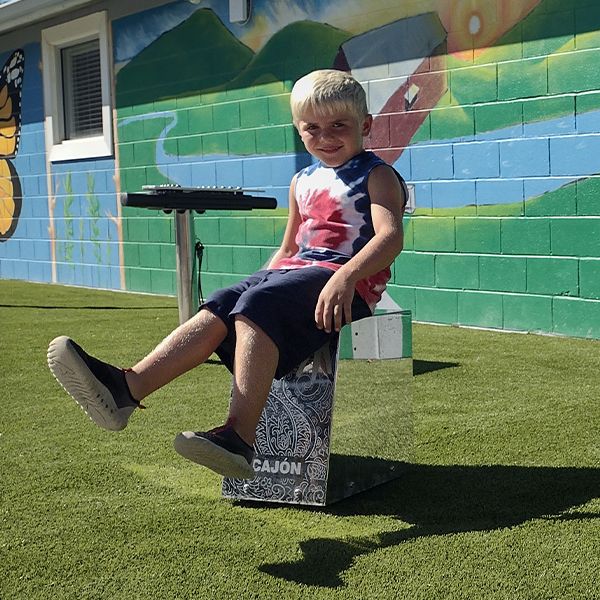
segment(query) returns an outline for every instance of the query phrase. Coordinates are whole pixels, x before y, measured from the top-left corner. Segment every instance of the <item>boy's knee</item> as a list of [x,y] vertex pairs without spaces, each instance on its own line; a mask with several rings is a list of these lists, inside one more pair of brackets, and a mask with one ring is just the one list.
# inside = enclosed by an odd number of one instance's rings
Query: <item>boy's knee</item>
[[260,325],[259,325],[251,318],[243,314],[239,313],[234,315],[234,323],[238,336],[241,330],[251,330],[256,332],[260,334],[264,334],[264,332]]

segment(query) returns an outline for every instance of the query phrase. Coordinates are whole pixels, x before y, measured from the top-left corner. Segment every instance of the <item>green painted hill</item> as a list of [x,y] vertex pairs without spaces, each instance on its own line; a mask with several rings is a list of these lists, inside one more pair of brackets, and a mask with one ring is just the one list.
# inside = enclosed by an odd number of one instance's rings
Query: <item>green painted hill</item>
[[117,107],[142,104],[166,97],[175,97],[188,94],[197,90],[216,87],[230,80],[249,64],[254,55],[253,51],[238,40],[223,24],[211,9],[199,9],[184,22],[162,35],[131,60],[117,75]]
[[[296,79],[316,68],[331,68],[340,45],[352,35],[347,32],[337,29],[329,25],[310,21],[299,21],[286,26],[272,36],[263,47],[236,76],[216,87],[201,89],[189,93],[197,96],[210,94],[213,100],[222,96],[228,100],[255,98],[257,94],[256,85],[274,82],[282,82],[289,89]],[[182,123],[173,128],[169,133],[169,139],[166,144],[167,151],[172,153],[181,152],[181,147],[176,145],[179,138],[188,135],[188,127],[193,128],[193,124]],[[211,150],[216,153],[228,151],[227,138],[211,140]],[[286,139],[282,136],[279,141],[281,145],[275,152],[286,152]],[[255,127],[260,128],[265,124],[257,121]],[[199,98],[197,104],[203,103]]]
[[329,25],[306,20],[292,23],[286,26],[274,34],[241,73],[224,86],[227,89],[245,88],[253,85],[258,81],[264,82],[271,81],[283,81],[293,82],[301,76],[317,68],[331,68],[340,45],[350,38],[352,34]]

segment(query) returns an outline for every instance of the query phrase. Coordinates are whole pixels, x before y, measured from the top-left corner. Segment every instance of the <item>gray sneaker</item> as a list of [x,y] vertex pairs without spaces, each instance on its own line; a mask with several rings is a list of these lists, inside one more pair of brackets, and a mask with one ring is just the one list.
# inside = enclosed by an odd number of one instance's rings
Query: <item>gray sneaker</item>
[[60,336],[50,342],[47,354],[48,365],[54,376],[65,390],[81,407],[95,424],[105,429],[115,431],[124,429],[127,425],[130,416],[136,408],[145,408],[132,397],[126,382],[124,370],[99,360],[89,355],[77,344],[67,336]]
[[231,426],[226,425],[206,432],[184,432],[179,434],[174,441],[175,450],[181,455],[187,459],[207,467],[222,476],[241,479],[252,479],[256,476],[252,465],[254,454],[253,448],[244,442]]

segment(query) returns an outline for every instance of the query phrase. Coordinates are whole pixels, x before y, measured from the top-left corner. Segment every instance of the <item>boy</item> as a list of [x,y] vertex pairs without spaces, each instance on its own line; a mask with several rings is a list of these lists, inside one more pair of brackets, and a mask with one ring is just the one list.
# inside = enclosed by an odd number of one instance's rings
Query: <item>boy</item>
[[362,146],[372,124],[363,88],[352,76],[337,70],[319,70],[302,77],[294,86],[291,95],[292,119],[308,152],[318,161],[292,177],[289,194],[289,216],[282,243],[265,270],[261,270],[240,283],[212,294],[194,317],[180,326],[134,367],[123,370],[93,358],[65,335],[51,341],[48,351],[48,364],[55,377],[97,425],[110,430],[122,430],[143,398],[204,361],[215,351],[233,374],[233,387],[228,418],[224,425],[206,432],[183,432],[174,441],[176,452],[227,477],[254,478],[252,463],[255,432],[274,377],[282,377],[338,333],[343,324],[371,315],[390,276],[389,267],[403,247],[402,218],[407,196],[405,184],[396,171]]

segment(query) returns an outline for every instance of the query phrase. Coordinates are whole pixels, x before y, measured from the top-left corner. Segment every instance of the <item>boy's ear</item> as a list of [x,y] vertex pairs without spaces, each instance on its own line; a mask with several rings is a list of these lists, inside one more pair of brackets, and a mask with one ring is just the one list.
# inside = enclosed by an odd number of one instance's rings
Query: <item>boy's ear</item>
[[363,136],[367,136],[370,132],[371,126],[372,128],[373,118],[371,114],[367,114],[364,120],[362,127],[362,134]]

